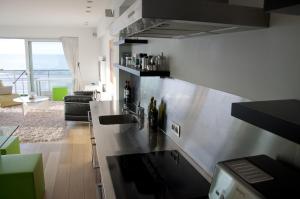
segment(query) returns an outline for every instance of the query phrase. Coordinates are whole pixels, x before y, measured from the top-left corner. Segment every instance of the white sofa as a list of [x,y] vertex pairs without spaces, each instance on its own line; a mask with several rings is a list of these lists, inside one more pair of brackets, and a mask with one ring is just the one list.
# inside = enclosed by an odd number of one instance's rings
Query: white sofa
[[14,102],[13,99],[18,97],[18,95],[14,94],[12,94],[12,86],[5,86],[3,85],[1,79],[0,81],[0,107],[2,108],[12,106],[18,105],[21,103]]
[[7,95],[12,94],[12,86],[0,86],[0,95]]

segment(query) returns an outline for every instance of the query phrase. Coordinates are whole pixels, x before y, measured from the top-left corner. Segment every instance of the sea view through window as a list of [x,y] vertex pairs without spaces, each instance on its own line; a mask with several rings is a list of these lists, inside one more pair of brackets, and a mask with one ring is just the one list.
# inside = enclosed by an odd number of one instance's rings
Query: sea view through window
[[[22,39],[0,39],[0,78],[5,85],[12,86],[14,87],[14,92],[20,94],[28,94],[29,90],[33,90],[39,95],[46,95],[50,96],[53,87],[61,86],[68,87],[70,92],[72,88],[72,83],[71,74],[66,62],[63,50],[62,43],[58,41],[29,41]],[[26,49],[26,42],[29,47]],[[32,75],[30,81],[30,71]]]

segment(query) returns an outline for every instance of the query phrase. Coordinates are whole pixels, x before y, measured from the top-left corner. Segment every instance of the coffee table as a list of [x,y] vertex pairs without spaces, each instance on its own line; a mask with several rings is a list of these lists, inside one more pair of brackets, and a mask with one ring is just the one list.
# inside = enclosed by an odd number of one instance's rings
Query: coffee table
[[27,115],[25,114],[27,113],[29,108],[30,108],[29,104],[33,105],[35,104],[36,105],[41,104],[43,102],[47,102],[49,99],[49,97],[45,96],[36,96],[35,98],[31,99],[27,96],[23,96],[21,97],[15,98],[13,101],[17,102],[22,103],[22,109],[23,115]]
[[0,126],[0,148],[2,147],[13,134],[17,129],[20,126]]

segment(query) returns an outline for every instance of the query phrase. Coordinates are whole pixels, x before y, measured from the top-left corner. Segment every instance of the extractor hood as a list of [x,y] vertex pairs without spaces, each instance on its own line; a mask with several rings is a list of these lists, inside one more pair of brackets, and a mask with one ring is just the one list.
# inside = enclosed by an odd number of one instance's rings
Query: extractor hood
[[112,34],[116,35],[120,33],[120,37],[141,37],[164,38],[179,38],[202,35],[218,34],[256,29],[268,27],[269,23],[269,14],[265,13],[264,9],[231,4],[226,0],[150,0],[136,0],[120,17],[115,20],[111,27]]
[[281,13],[285,14],[296,15],[300,15],[300,0],[265,0],[265,7],[266,11]]

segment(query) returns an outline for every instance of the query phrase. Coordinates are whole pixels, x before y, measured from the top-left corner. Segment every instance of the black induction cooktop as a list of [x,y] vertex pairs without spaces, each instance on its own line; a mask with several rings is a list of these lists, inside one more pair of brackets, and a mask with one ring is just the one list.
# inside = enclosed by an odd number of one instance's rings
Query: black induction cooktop
[[177,151],[173,150],[174,151],[163,151],[139,154],[135,154],[107,157],[108,164],[115,192],[117,199],[207,199],[210,185],[204,177]]

